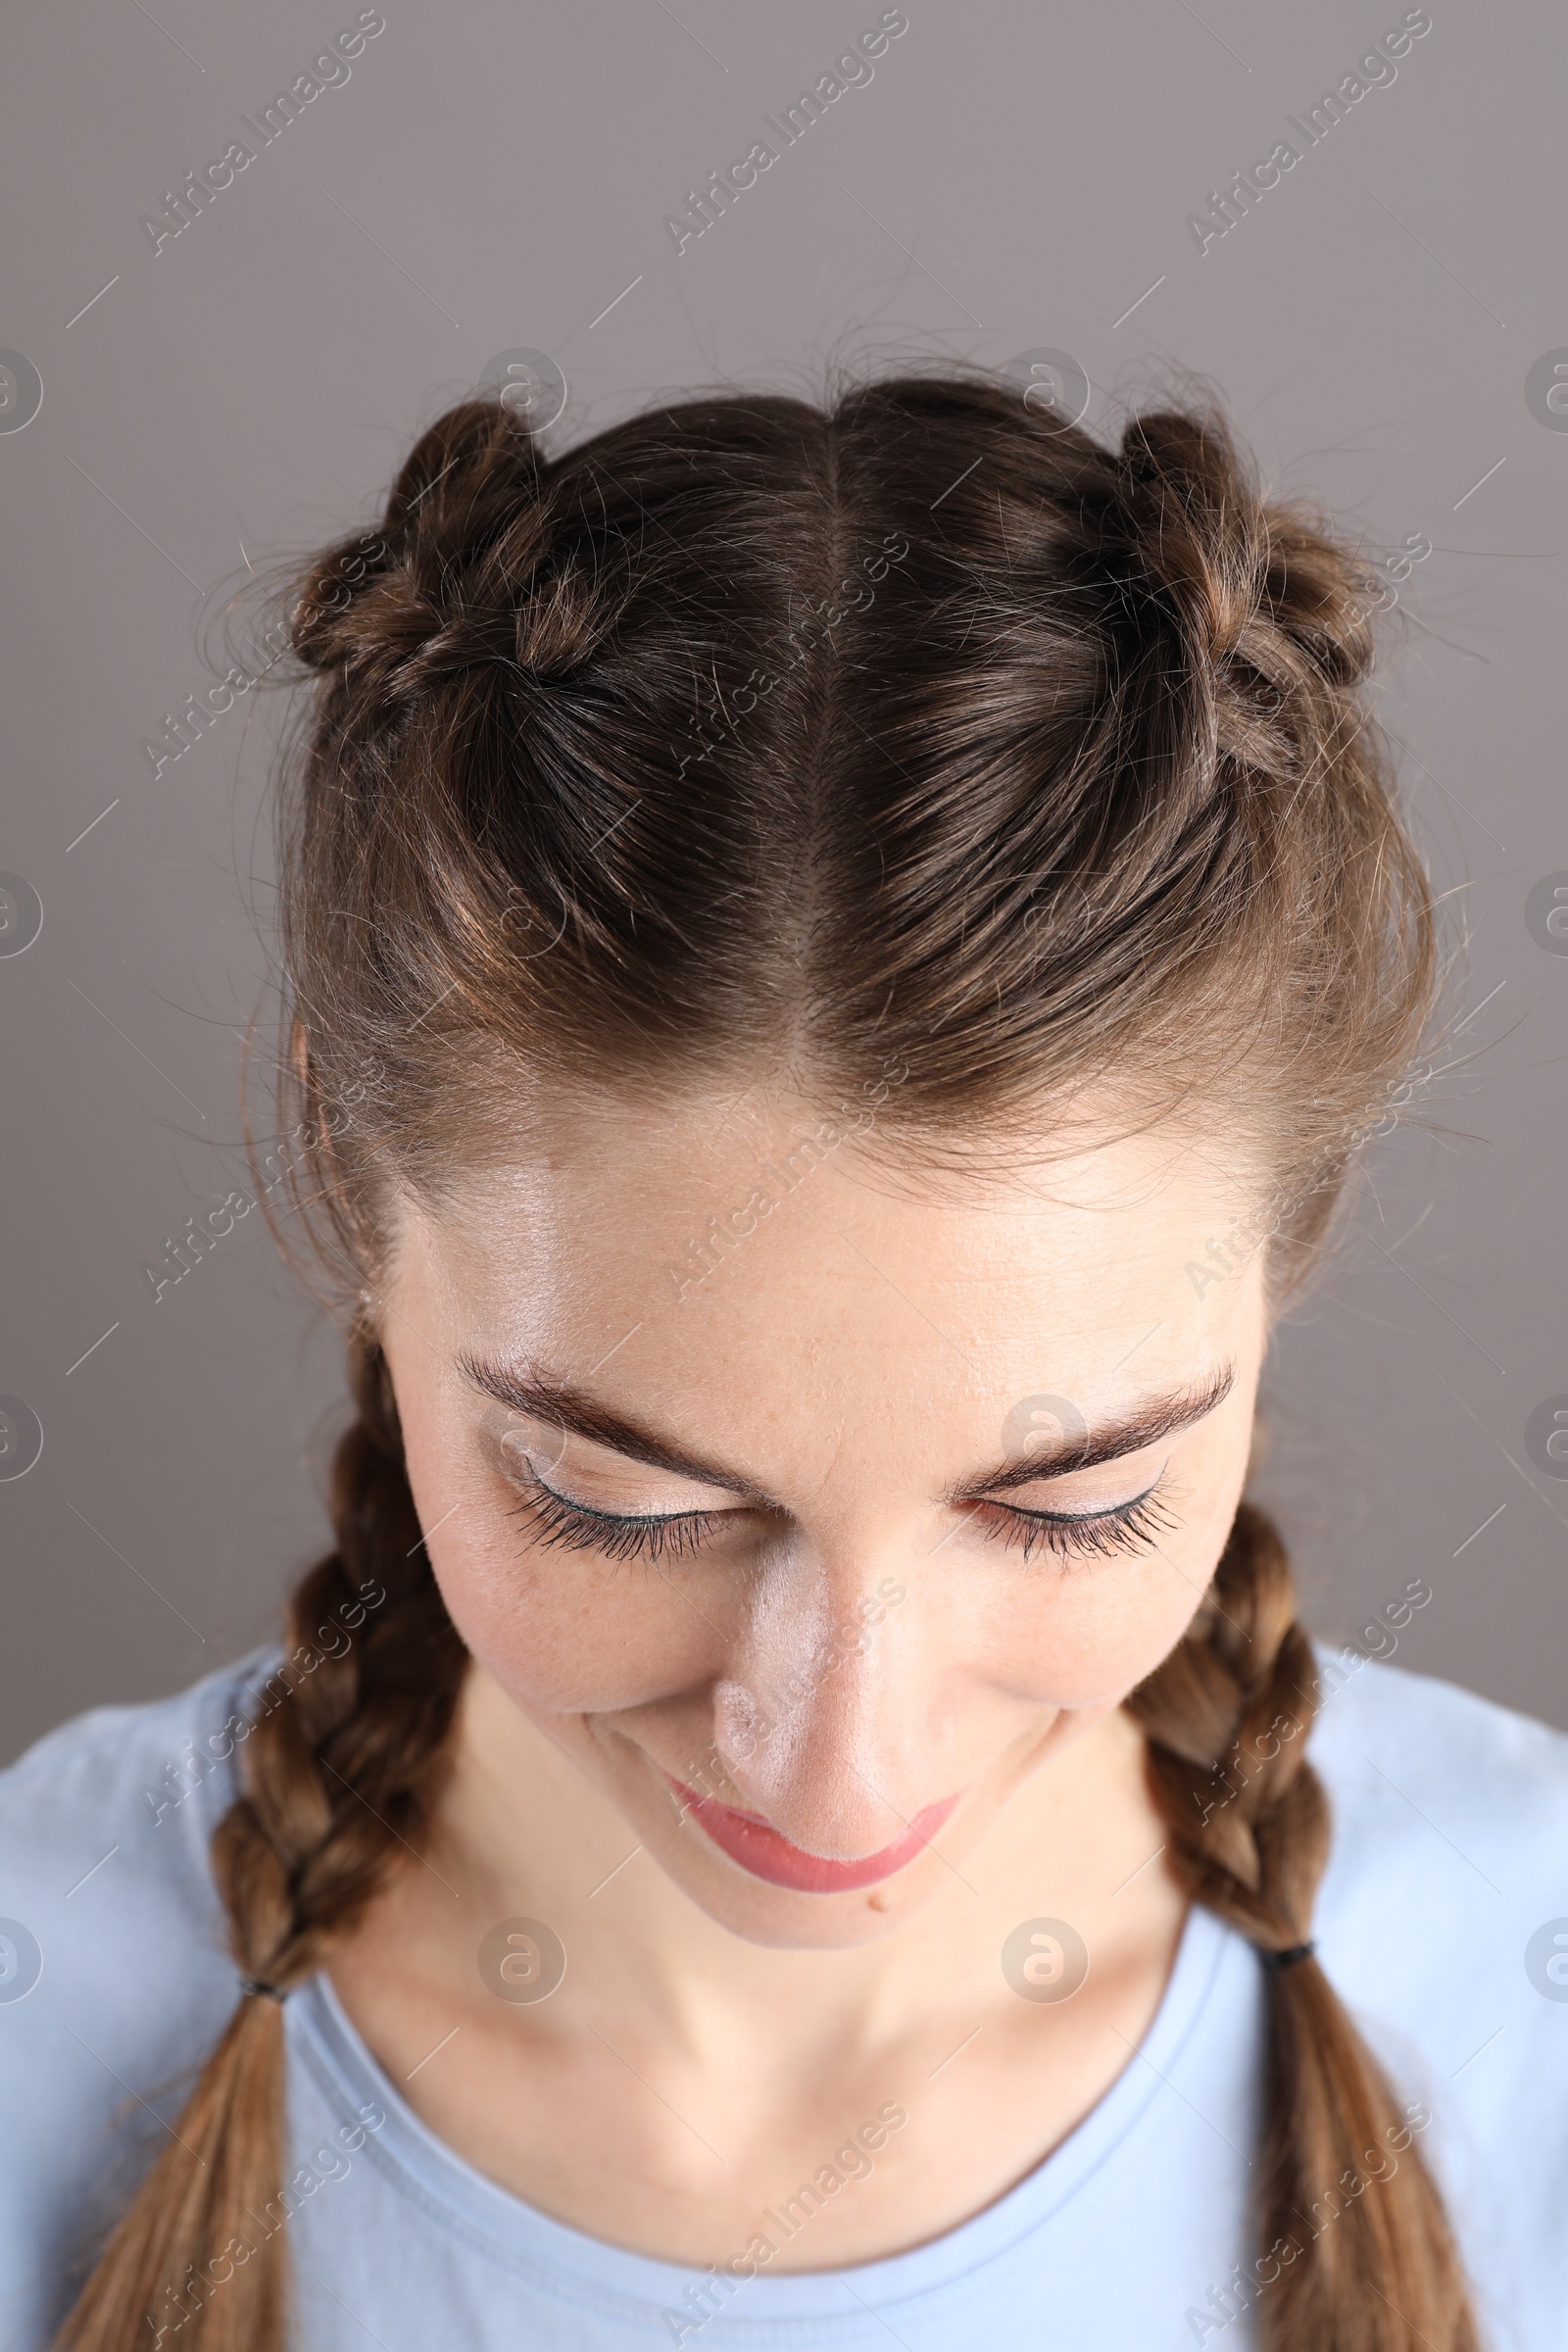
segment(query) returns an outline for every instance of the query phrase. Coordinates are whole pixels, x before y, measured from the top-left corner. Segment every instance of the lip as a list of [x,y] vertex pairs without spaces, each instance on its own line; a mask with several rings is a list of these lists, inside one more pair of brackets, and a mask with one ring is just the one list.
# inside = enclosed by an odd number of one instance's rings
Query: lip
[[753,1875],[768,1883],[800,1891],[824,1893],[854,1890],[886,1880],[912,1861],[939,1832],[959,1800],[956,1793],[919,1812],[900,1838],[872,1854],[849,1860],[820,1856],[793,1844],[760,1815],[739,1809],[703,1795],[666,1773],[665,1778],[683,1805],[719,1848]]

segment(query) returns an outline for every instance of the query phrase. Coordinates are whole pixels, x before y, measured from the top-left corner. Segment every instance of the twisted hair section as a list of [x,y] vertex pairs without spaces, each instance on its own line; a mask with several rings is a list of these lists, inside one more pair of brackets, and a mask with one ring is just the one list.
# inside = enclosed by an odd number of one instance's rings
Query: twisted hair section
[[[1480,2352],[1464,2280],[1438,2190],[1416,2142],[1421,2111],[1399,2100],[1313,1955],[1267,1974],[1262,2141],[1255,2158],[1257,2253],[1234,2290],[1266,2352],[1414,2352],[1424,2343],[1451,2352]],[[1210,1588],[1186,1638],[1125,1704],[1147,1734],[1149,1782],[1166,1828],[1169,1865],[1192,1896],[1270,1956],[1310,1942],[1313,1902],[1330,1845],[1329,1805],[1304,1750],[1321,1690],[1313,1650],[1299,1624],[1286,1550],[1266,1515],[1244,1501]]]
[[[1217,416],[1162,409],[1135,417],[1115,449],[1038,416],[998,384],[955,372],[858,384],[825,408],[766,394],[691,400],[629,419],[552,459],[497,402],[464,403],[419,438],[372,528],[324,552],[293,592],[291,641],[311,690],[309,731],[283,800],[284,1101],[306,1142],[287,1166],[302,1223],[348,1300],[377,1281],[402,1193],[439,1203],[450,1173],[525,1149],[534,1103],[779,1078],[832,1102],[901,1069],[877,1118],[883,1144],[930,1160],[1037,1141],[1115,1102],[1129,1122],[1200,1110],[1257,1175],[1267,1208],[1251,1234],[1285,1292],[1311,1266],[1350,1157],[1414,1054],[1434,984],[1431,904],[1365,697],[1372,656],[1360,564],[1319,517],[1265,496]],[[362,1320],[350,1355],[360,1418],[336,1457],[333,1555],[301,1586],[294,1629],[369,1575],[388,1597],[349,1658],[323,1666],[251,1738],[245,1790],[218,1831],[214,1862],[242,1977],[285,1991],[319,1967],[430,1820],[465,1660],[421,1549],[383,1359]],[[1452,2237],[1415,2145],[1330,2229],[1308,2217],[1402,2111],[1311,1956],[1271,1972],[1254,2325],[1267,2352],[1474,2352]],[[1192,1896],[1274,1955],[1307,1942],[1330,1823],[1303,1750],[1315,1701],[1312,1663],[1278,1539],[1246,1505],[1191,1632],[1133,1698],[1173,1867]],[[60,2346],[130,2352],[158,2296],[273,2191],[282,2155],[283,2010],[247,1994],[151,2180],[85,2289]],[[288,2287],[279,2238],[191,2318],[199,2352],[281,2352]]]
[[[466,1658],[431,1577],[403,1465],[394,1404],[380,1348],[362,1331],[351,1347],[350,1370],[359,1415],[338,1446],[331,1477],[335,1549],[302,1581],[291,1601],[284,1701],[258,1712],[242,1748],[244,1788],[220,1820],[213,1843],[214,1874],[227,1916],[231,1953],[242,1978],[285,1994],[313,1975],[380,1886],[397,1857],[416,1847],[442,1778],[447,1739]],[[283,2003],[246,1990],[133,2204],[99,2258],[57,2339],[57,2352],[140,2352],[172,2338],[190,2352],[279,2352],[290,2339]],[[332,1611],[359,1630],[338,1656],[317,1651],[311,1637]]]

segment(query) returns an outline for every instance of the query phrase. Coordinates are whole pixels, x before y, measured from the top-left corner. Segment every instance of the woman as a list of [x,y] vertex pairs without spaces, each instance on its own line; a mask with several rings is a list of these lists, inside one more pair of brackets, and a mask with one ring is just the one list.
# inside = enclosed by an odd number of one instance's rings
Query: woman
[[[292,641],[318,684],[283,842],[290,1141],[278,1161],[343,1288],[357,1413],[333,1471],[334,1552],[298,1589],[286,1643],[169,1702],[66,1726],[6,1779],[8,1881],[45,1970],[12,2029],[13,2307],[62,2347],[745,2346],[1266,2345],[1276,2352],[1455,2352],[1560,2340],[1566,2017],[1520,1964],[1559,1886],[1568,1741],[1449,1688],[1311,1649],[1277,1535],[1242,1494],[1268,1332],[1317,1259],[1357,1144],[1385,1113],[1431,1009],[1432,911],[1362,697],[1371,655],[1361,570],[1326,527],[1264,501],[1216,421],[1151,414],[1110,453],[978,380],[876,382],[822,413],[785,398],[711,399],[650,413],[548,463],[499,406],[460,406],[418,441],[375,532],[324,555],[296,597]],[[1431,1589],[1397,1578],[1386,1615],[1398,1626]]]

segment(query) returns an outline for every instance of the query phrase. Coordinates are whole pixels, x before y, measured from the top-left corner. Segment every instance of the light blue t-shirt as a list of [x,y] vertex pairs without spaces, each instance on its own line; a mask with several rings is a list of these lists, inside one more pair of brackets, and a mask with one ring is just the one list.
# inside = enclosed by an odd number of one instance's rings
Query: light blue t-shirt
[[[1263,1986],[1256,1955],[1202,1909],[1196,1909],[1148,2037],[1102,2100],[1047,2160],[980,2215],[917,2250],[846,2269],[728,2279],[629,2252],[559,2224],[488,2180],[432,2134],[400,2098],[320,1977],[287,2001],[290,2233],[305,2352],[428,2352],[433,2344],[479,2352],[1243,2352],[1254,2339],[1244,2275],[1255,2261],[1246,2211],[1258,2110]],[[1337,1834],[1314,1923],[1322,1962],[1408,2102],[1431,2112],[1419,2141],[1443,2185],[1491,2352],[1561,2352],[1568,2343],[1568,1739],[1445,1684],[1360,1660],[1322,1660],[1328,1697],[1309,1744],[1334,1805]],[[0,2339],[5,2352],[39,2352],[73,2296],[73,2266],[122,2207],[238,1996],[206,1850],[212,1826],[234,1791],[232,1760],[214,1764],[207,1744],[271,1664],[255,1658],[156,1706],[98,1709],[48,1737],[0,1779]],[[180,2306],[170,2300],[156,2352],[178,2352]]]

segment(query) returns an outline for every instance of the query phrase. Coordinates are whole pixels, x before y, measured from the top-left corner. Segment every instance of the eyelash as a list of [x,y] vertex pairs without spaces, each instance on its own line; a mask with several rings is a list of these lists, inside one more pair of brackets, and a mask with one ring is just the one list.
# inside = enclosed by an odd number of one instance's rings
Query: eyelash
[[510,1516],[527,1515],[541,1532],[544,1544],[570,1549],[593,1549],[613,1560],[639,1558],[651,1563],[666,1553],[677,1558],[695,1549],[710,1527],[726,1513],[690,1513],[632,1517],[599,1512],[569,1502],[536,1478]]
[[1016,1506],[990,1503],[984,1507],[1002,1514],[1004,1526],[983,1520],[979,1523],[986,1539],[1019,1550],[1026,1565],[1042,1546],[1065,1561],[1132,1553],[1151,1547],[1159,1534],[1171,1531],[1177,1523],[1161,1498],[1159,1480],[1152,1487],[1124,1504],[1107,1511],[1078,1515],[1028,1512]]
[[[1176,1523],[1160,1498],[1160,1480],[1142,1494],[1111,1510],[1078,1515],[1038,1513],[996,1502],[983,1503],[985,1511],[998,1513],[1003,1524],[974,1514],[985,1539],[1020,1551],[1025,1566],[1042,1547],[1065,1561],[1133,1553],[1148,1548]],[[570,1502],[536,1478],[510,1516],[527,1515],[541,1532],[543,1544],[568,1549],[592,1549],[612,1560],[641,1559],[651,1563],[662,1556],[681,1557],[697,1549],[711,1526],[731,1514],[716,1511],[633,1517],[598,1512]]]

